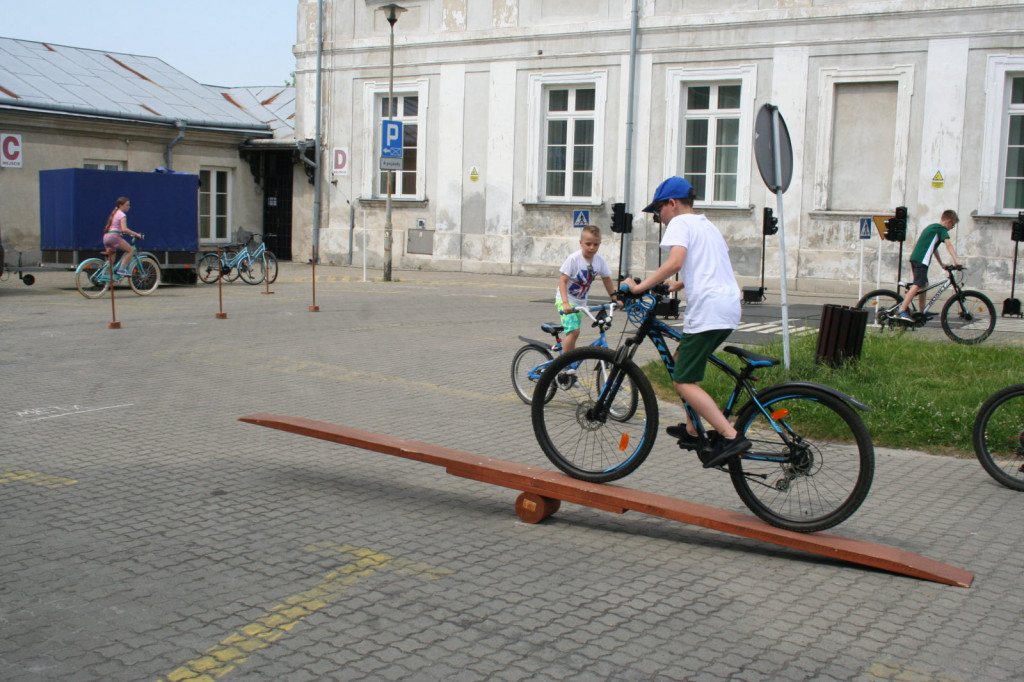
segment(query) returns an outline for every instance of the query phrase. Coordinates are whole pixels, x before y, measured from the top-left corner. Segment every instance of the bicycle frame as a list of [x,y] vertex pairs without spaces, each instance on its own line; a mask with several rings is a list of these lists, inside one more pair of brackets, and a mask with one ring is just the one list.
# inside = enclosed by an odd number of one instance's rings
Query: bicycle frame
[[[600,336],[587,346],[607,348],[606,329],[611,326],[615,304],[607,304],[599,306],[592,306],[585,308],[575,308],[573,312],[580,312],[586,314],[592,321],[594,326],[598,327]],[[545,342],[521,336],[517,337],[526,343],[558,355],[562,353],[562,340],[556,331],[551,332],[555,337],[555,343],[550,346]],[[551,361],[547,361],[534,367],[528,375],[530,379],[535,381],[539,379]],[[603,310],[608,311],[608,316],[595,316],[594,313]]]
[[[674,372],[674,359],[666,341],[666,337],[679,342],[683,334],[657,318],[655,312],[656,300],[651,306],[643,304],[638,309],[643,311],[644,316],[635,334],[629,338],[618,348],[608,381],[599,394],[595,408],[597,414],[607,414],[612,398],[623,380],[624,372],[621,368],[624,362],[632,362],[645,337],[653,343],[669,376]],[[785,422],[784,416],[771,413],[761,404],[750,379],[756,370],[776,364],[768,359],[760,360],[745,356],[746,366],[740,371],[713,353],[709,358],[710,363],[728,375],[735,384],[721,411],[728,419],[737,407],[741,394],[746,393],[774,430],[788,446],[793,447],[792,432]],[[830,394],[863,411],[871,411],[867,406],[848,395],[829,386],[812,382],[786,382],[793,386],[812,386]],[[709,444],[709,438],[702,419],[688,403],[682,401],[689,421],[694,427],[703,446]],[[752,460],[786,462],[786,456],[770,456],[749,452],[742,456]],[[629,311],[631,320],[635,320],[635,312]]]
[[[90,279],[100,283],[104,283],[111,282],[110,265],[110,256],[104,251],[102,259],[104,264]],[[131,259],[129,260],[130,272],[133,267],[137,267],[141,269],[141,258],[148,257],[157,260],[155,255],[150,252],[145,252],[134,249]],[[117,283],[130,276],[117,274],[115,267],[112,282]],[[132,237],[130,243],[134,246],[136,238]],[[76,274],[81,267],[81,263],[76,269]]]
[[[943,295],[951,286],[958,295],[962,289],[963,281],[957,281],[953,270],[946,270],[947,278],[943,280],[930,285],[920,290],[915,296],[915,298],[932,290],[938,287],[938,290],[927,303],[919,312],[924,313],[931,309],[942,295]],[[901,291],[905,294],[908,289],[912,286],[912,283],[900,282],[899,285]],[[913,300],[910,303],[910,310],[916,310],[916,306]]]

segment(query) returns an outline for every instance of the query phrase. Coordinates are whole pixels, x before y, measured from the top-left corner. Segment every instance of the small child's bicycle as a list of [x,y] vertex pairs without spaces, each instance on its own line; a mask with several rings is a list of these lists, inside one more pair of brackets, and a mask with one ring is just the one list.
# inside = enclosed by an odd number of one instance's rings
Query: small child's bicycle
[[[546,342],[519,336],[525,343],[514,355],[511,367],[511,378],[516,393],[525,404],[531,404],[536,383],[551,363],[554,357],[562,353],[561,325],[550,323],[543,323],[540,329],[554,337],[554,343],[550,345]],[[600,335],[588,347],[608,349],[606,332],[612,327],[616,303],[574,308],[574,312],[584,313],[592,322],[592,326],[598,329]],[[612,418],[629,418],[635,411],[638,399],[636,390],[634,386],[631,391],[624,391],[619,404],[613,406]],[[563,369],[551,384],[546,399],[550,400],[558,389],[568,390],[575,381],[575,367],[570,366]]]
[[[751,449],[717,469],[727,470],[740,499],[754,514],[772,525],[799,532],[821,531],[842,522],[858,509],[871,487],[874,468],[873,441],[857,411],[870,409],[853,398],[827,385],[794,380],[755,390],[755,371],[780,364],[776,359],[733,346],[723,348],[743,364],[739,370],[712,354],[709,363],[728,375],[735,384],[722,409],[727,418],[735,414],[735,428],[752,443]],[[599,483],[621,479],[637,469],[650,453],[658,433],[658,404],[651,382],[633,359],[645,337],[654,344],[670,376],[675,362],[665,338],[679,340],[681,333],[657,318],[658,305],[667,295],[667,287],[661,285],[641,296],[620,292],[626,298],[628,319],[639,328],[616,350],[592,346],[579,348],[553,359],[537,381],[531,407],[533,429],[541,447],[551,462],[568,476]],[[680,449],[695,450],[703,462],[717,442],[717,434],[706,429],[695,411],[684,402],[689,422],[694,426],[698,437],[678,440]],[[613,409],[623,391],[638,393],[638,406],[628,416],[616,415]],[[575,366],[575,382],[567,389],[554,391],[552,387],[561,372]],[[739,404],[744,393],[749,400]]]
[[[111,284],[127,279],[132,290],[139,295],[148,295],[157,289],[160,283],[160,268],[156,258],[152,253],[135,250],[128,264],[129,275],[122,275],[115,272],[111,276],[109,259],[95,257],[84,260],[76,268],[76,287],[83,296],[92,299],[98,298],[106,292]],[[136,237],[129,237],[130,244],[135,245]]]
[[1002,485],[1018,491],[1024,491],[1024,384],[1017,384],[1002,389],[991,396],[980,408],[973,427],[972,436],[975,453],[985,471]]
[[[947,276],[946,280],[938,281],[921,290],[920,294],[939,288],[922,310],[917,312],[915,302],[911,301],[908,311],[912,320],[899,319],[899,306],[904,296],[892,290],[882,289],[871,291],[860,299],[854,307],[868,310],[870,323],[883,329],[899,330],[924,326],[933,316],[928,312],[951,286],[955,293],[944,305],[939,315],[942,329],[953,342],[969,345],[980,343],[990,336],[995,327],[996,321],[995,307],[989,298],[981,292],[963,289],[964,278],[962,266],[944,266]],[[900,291],[909,290],[911,283],[899,282]]]

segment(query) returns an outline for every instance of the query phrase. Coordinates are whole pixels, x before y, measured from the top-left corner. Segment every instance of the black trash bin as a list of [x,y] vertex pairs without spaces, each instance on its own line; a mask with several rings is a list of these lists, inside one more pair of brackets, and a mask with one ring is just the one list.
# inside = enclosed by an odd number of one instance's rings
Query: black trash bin
[[815,357],[815,363],[837,367],[845,361],[856,361],[861,354],[868,316],[868,310],[845,306],[827,304],[823,306]]

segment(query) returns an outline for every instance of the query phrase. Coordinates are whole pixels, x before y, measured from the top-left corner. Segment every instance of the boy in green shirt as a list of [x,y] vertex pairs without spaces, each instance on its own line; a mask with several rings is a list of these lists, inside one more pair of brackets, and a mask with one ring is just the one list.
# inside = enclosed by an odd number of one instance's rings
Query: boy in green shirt
[[[940,243],[945,245],[955,266],[961,265],[950,238],[949,231],[959,223],[957,212],[947,208],[941,215],[940,222],[932,224],[924,229],[918,239],[910,258],[913,275],[913,282],[900,306],[899,320],[913,321],[907,310],[914,296],[928,286],[928,270],[933,254],[941,267],[943,264],[937,253],[937,248]],[[923,310],[927,301],[924,293],[920,293],[919,308]]]

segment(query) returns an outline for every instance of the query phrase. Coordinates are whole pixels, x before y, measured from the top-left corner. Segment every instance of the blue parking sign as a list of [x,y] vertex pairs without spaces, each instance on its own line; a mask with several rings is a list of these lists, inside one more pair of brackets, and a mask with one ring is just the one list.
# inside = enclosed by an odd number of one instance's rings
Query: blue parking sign
[[385,120],[382,123],[381,152],[381,156],[391,158],[403,158],[403,125],[402,121]]

